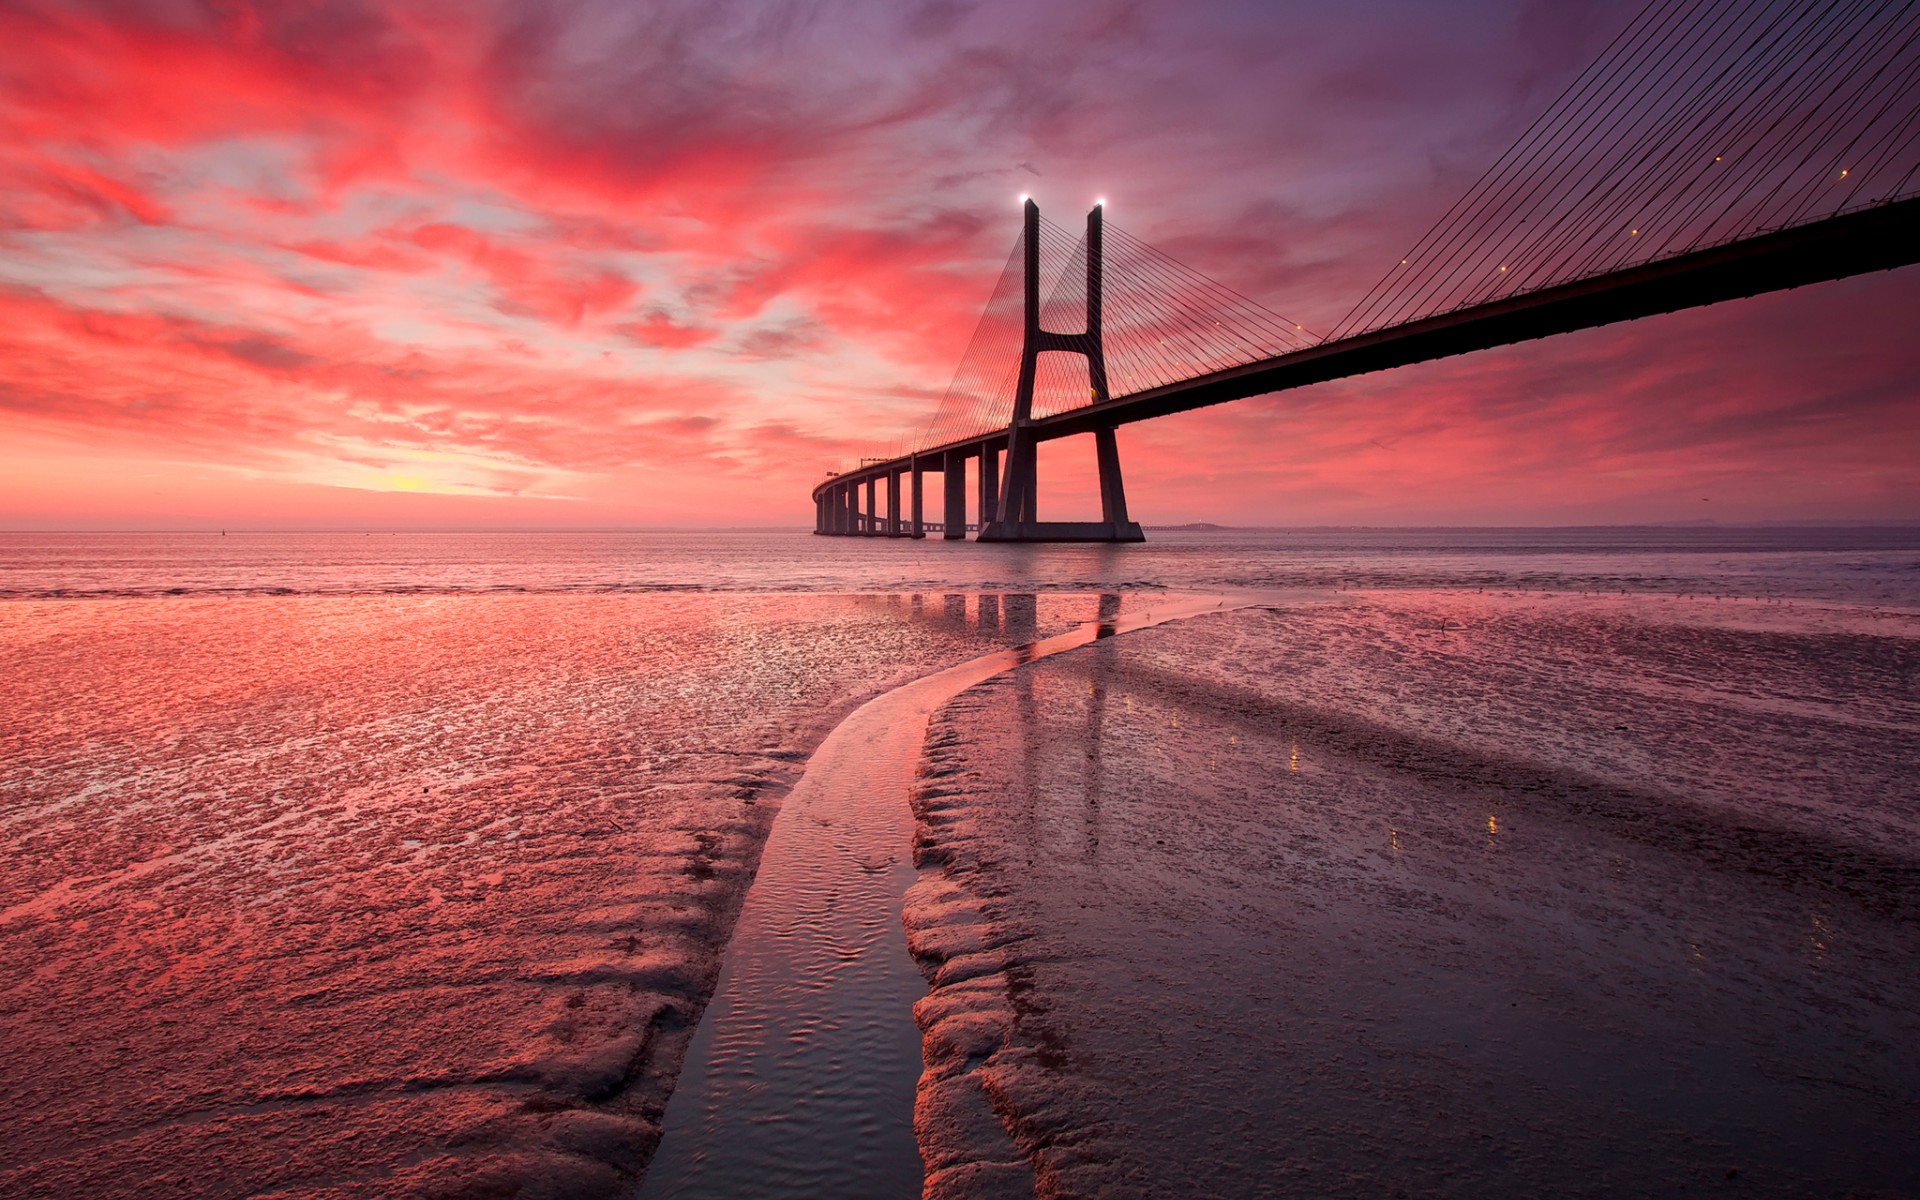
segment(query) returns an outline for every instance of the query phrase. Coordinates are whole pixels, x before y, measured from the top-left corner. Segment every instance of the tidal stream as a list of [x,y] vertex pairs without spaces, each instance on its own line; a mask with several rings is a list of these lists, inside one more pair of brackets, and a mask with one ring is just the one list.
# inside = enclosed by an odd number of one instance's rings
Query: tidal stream
[[1214,596],[1167,599],[1146,610],[1120,614],[1117,597],[1102,597],[1100,618],[1061,635],[997,652],[927,676],[874,698],[843,721],[816,750],[777,818],[729,947],[719,984],[694,1040],[664,1123],[664,1137],[640,1193],[644,1198],[819,1196],[893,1198],[918,1195],[923,1171],[913,1132],[914,1094],[921,1068],[920,1038],[910,1013],[927,988],[908,951],[901,921],[902,896],[918,877],[909,855],[914,827],[908,800],[931,715],[953,697],[996,674],[1110,636],[1248,602]]

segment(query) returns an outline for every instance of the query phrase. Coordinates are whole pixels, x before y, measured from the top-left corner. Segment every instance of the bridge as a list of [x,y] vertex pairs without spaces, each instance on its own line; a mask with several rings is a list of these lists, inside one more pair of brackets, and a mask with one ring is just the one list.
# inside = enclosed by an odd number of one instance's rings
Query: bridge
[[[1785,2],[1781,0],[1653,0],[1332,330],[1317,335],[1104,222],[1104,205],[1095,205],[1077,239],[1025,200],[1023,228],[954,377],[918,448],[831,475],[814,488],[817,534],[964,539],[971,525],[980,541],[1143,541],[1126,503],[1115,430],[1124,424],[1483,349],[1911,264],[1920,248],[1920,0]],[[1046,440],[1093,435],[1102,519],[1088,522],[1044,521],[1037,512],[1037,446]],[[925,477],[941,476],[939,521],[926,520]]]

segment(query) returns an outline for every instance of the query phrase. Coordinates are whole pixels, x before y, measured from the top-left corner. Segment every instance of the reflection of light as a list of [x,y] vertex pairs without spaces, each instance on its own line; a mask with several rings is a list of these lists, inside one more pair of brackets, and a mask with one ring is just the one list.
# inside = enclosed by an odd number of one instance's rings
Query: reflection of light
[[1297,742],[1292,745],[1289,762],[1289,770],[1293,772],[1298,772],[1299,768],[1299,752]]
[[1820,914],[1814,912],[1810,916],[1812,927],[1810,940],[1816,964],[1824,961],[1831,933]]
[[1397,829],[1390,829],[1390,842],[1391,852],[1397,856],[1400,852],[1401,848],[1399,835]]
[[1487,831],[1490,840],[1498,835],[1497,817],[1493,814],[1489,814],[1487,821]]

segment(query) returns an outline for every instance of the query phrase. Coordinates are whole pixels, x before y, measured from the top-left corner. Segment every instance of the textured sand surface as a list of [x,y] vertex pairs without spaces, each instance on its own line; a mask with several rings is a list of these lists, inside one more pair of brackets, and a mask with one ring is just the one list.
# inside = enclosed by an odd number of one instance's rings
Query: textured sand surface
[[1202,617],[1041,662],[973,689],[935,719],[917,802],[922,880],[909,896],[908,937],[936,985],[918,1010],[927,1062],[916,1115],[933,1196],[1621,1195],[1625,1194],[1908,1195],[1920,1171],[1920,782],[1920,621],[1837,606],[1387,592],[1332,604]]
[[0,604],[0,1101],[13,1116],[0,1134],[0,1193],[12,1196],[600,1195],[630,1183],[652,1149],[663,1104],[773,813],[810,749],[859,699],[942,666],[1086,617],[1090,597],[836,596],[647,595],[102,600]]

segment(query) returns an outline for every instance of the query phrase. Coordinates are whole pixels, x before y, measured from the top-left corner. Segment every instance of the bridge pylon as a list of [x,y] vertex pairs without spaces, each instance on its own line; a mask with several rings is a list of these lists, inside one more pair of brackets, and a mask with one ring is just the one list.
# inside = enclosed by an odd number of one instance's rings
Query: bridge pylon
[[1094,406],[1109,401],[1102,335],[1103,207],[1097,204],[1087,215],[1086,298],[1085,331],[1074,333],[1050,331],[1040,325],[1039,208],[1030,198],[1024,205],[1024,317],[1022,355],[995,513],[981,512],[979,542],[1144,542],[1141,526],[1128,518],[1114,424],[1098,425],[1094,430],[1103,515],[1098,522],[1041,521],[1037,515],[1037,440],[1033,434],[1032,402],[1040,352],[1074,352],[1086,356]]

